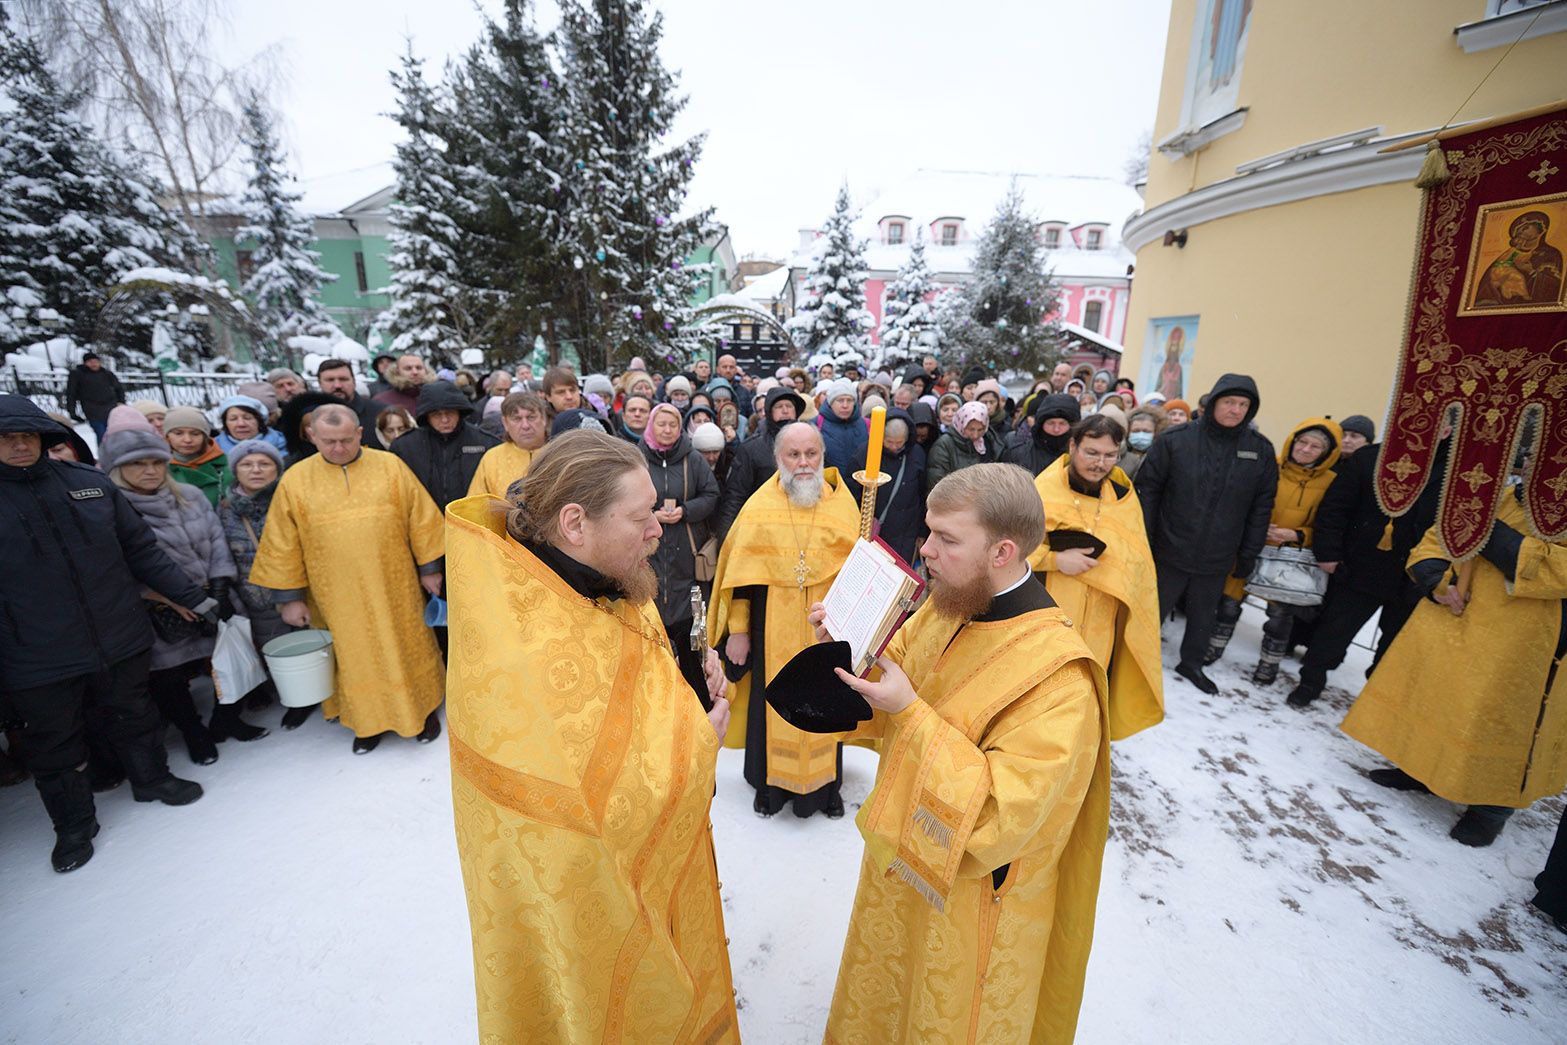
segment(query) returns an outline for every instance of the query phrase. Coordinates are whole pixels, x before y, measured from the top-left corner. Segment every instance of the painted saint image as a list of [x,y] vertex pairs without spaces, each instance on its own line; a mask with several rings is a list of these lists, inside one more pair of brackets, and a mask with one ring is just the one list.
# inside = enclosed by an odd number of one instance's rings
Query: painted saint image
[[1177,326],[1171,329],[1166,340],[1164,364],[1160,368],[1157,391],[1167,400],[1181,398],[1183,390],[1183,370],[1180,357],[1184,347],[1185,332],[1183,327]]
[[1508,228],[1508,246],[1485,268],[1474,285],[1471,309],[1500,308],[1558,303],[1562,295],[1563,260],[1561,251],[1546,240],[1552,222],[1545,211],[1532,209],[1514,218]]

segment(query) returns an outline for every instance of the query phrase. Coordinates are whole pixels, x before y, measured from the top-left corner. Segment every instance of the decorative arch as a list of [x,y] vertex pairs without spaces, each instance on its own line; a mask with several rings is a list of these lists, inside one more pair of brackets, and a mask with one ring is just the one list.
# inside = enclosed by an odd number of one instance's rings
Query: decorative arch
[[206,306],[214,318],[241,332],[257,349],[267,341],[266,332],[255,322],[244,300],[236,297],[226,283],[165,269],[142,268],[129,271],[109,290],[105,303],[96,320],[92,335],[94,345],[101,348],[113,348],[121,325],[150,297],[168,295],[182,308],[195,302]]

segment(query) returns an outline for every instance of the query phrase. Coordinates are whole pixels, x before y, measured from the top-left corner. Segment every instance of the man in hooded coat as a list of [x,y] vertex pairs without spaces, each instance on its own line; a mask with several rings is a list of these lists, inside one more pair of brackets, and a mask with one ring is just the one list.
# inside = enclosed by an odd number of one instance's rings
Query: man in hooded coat
[[1014,441],[1003,449],[1000,460],[1004,463],[1017,464],[1037,476],[1067,452],[1071,427],[1081,419],[1081,407],[1073,396],[1057,393],[1039,397],[1034,407],[1034,422],[1031,428],[1020,425]]
[[395,441],[391,449],[414,473],[442,512],[450,502],[466,496],[484,454],[498,444],[498,440],[469,421],[473,411],[473,405],[452,382],[434,381],[423,385],[419,391],[416,415],[418,427]]

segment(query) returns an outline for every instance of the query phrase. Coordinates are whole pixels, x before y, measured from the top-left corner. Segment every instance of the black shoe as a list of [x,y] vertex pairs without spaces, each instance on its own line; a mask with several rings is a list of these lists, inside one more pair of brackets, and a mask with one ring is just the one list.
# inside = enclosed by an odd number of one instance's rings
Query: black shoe
[[1219,693],[1219,687],[1198,667],[1183,663],[1177,665],[1175,669],[1176,673],[1190,682],[1203,693],[1210,695],[1215,695]]
[[353,741],[352,750],[355,755],[361,755],[373,751],[379,744],[381,740],[381,733],[366,737],[356,736]]
[[291,707],[286,710],[281,721],[281,728],[290,731],[298,728],[309,720],[320,705],[312,705],[305,707]]
[[90,829],[69,832],[58,836],[51,855],[51,862],[54,870],[59,873],[66,873],[79,868],[90,860],[94,852],[92,840],[99,832],[99,824],[94,820],[90,825]]
[[1277,681],[1279,667],[1278,663],[1259,663],[1251,678],[1253,684],[1259,686],[1269,686]]
[[204,791],[199,783],[178,778],[171,774],[151,784],[139,785],[133,782],[132,789],[133,798],[139,802],[149,802],[158,801],[171,806],[180,806],[190,804],[202,797]]
[[231,738],[241,742],[253,741],[269,735],[268,729],[245,722],[240,716],[241,703],[224,705],[220,704],[214,708],[208,730],[211,739],[218,743]]
[[1321,694],[1320,690],[1303,683],[1295,687],[1286,699],[1288,705],[1297,708],[1306,708]]
[[1369,771],[1367,775],[1368,779],[1382,787],[1398,790],[1429,794],[1430,792],[1428,787],[1402,770],[1394,767]]
[[251,711],[262,711],[276,703],[275,692],[275,687],[268,681],[250,692],[243,700],[245,708]]
[[845,808],[840,794],[834,794],[831,795],[824,809],[824,813],[830,819],[841,819],[845,813]]
[[766,792],[758,791],[755,796],[753,803],[753,810],[759,817],[766,818],[771,818],[776,811],[771,808]]
[[126,778],[124,774],[116,771],[106,770],[101,770],[94,765],[90,764],[89,769],[89,780],[92,793],[104,793],[115,789],[125,782]]
[[1513,810],[1503,807],[1470,805],[1450,831],[1450,837],[1464,845],[1472,847],[1486,847],[1492,844],[1501,832]]
[[414,738],[420,743],[431,743],[441,735],[441,727],[437,712],[431,712],[427,718],[423,729]]
[[201,726],[199,722],[195,726],[181,731],[191,761],[198,765],[209,765],[215,763],[220,755],[212,736],[205,726]]

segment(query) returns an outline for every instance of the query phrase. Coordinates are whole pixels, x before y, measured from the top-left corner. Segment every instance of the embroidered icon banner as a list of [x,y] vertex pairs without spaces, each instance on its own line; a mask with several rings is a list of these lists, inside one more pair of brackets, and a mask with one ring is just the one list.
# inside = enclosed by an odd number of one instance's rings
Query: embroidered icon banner
[[[1554,541],[1567,534],[1567,295],[1563,279],[1563,249],[1567,244],[1567,111],[1560,110],[1446,139],[1443,144],[1452,179],[1425,194],[1404,340],[1376,475],[1376,494],[1385,511],[1397,517],[1410,509],[1429,480],[1442,483],[1437,529],[1445,551],[1457,561],[1474,556],[1488,539],[1512,460],[1525,434],[1525,417],[1534,417],[1535,452],[1525,481],[1527,517],[1535,536]],[[1446,475],[1431,476],[1436,449],[1448,420],[1453,424]]]

